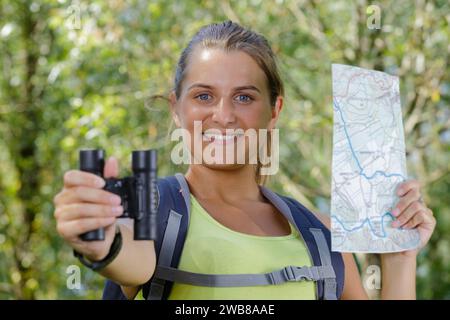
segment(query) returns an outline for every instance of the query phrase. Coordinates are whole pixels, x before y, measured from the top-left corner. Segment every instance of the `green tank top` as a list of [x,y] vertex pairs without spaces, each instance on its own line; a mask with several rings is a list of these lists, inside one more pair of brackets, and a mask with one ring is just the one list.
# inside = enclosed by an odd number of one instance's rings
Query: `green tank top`
[[[268,273],[290,265],[301,266],[311,266],[311,260],[306,246],[301,236],[295,227],[290,224],[291,234],[286,236],[270,237],[250,235],[234,231],[221,224],[207,213],[203,207],[198,203],[195,197],[191,195],[191,215],[185,241],[178,268],[184,270],[197,273],[216,274]],[[249,287],[206,287],[175,283],[168,298],[173,300],[220,299],[249,299],[264,300],[287,299],[316,299],[316,292],[315,283],[310,281],[302,281],[300,282],[288,282],[278,285],[255,286]]]

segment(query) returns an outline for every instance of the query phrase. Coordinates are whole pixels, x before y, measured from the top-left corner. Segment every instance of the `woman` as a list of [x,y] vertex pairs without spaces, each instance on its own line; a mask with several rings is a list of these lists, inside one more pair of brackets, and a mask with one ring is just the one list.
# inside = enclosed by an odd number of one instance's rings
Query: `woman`
[[[194,138],[191,143],[200,142],[203,150],[212,144],[227,150],[233,148],[240,136],[227,135],[226,129],[263,130],[273,131],[283,106],[283,86],[278,73],[273,52],[264,37],[231,22],[205,26],[196,34],[182,54],[177,68],[174,91],[169,95],[173,118],[177,126],[186,130]],[[248,161],[255,154],[245,142],[245,163],[223,163],[213,164],[202,161],[190,165],[185,177],[189,187],[193,218],[190,222],[188,234],[179,265],[197,272],[222,273],[236,273],[253,262],[239,255],[239,246],[226,244],[227,236],[243,243],[268,248],[264,253],[268,258],[257,264],[262,270],[277,265],[275,260],[287,258],[279,265],[294,262],[310,265],[307,249],[293,227],[272,203],[265,198],[258,183],[261,179],[261,163],[253,164]],[[123,211],[118,197],[101,189],[105,180],[91,174],[72,169],[64,175],[64,188],[54,199],[58,232],[74,249],[90,261],[99,261],[108,255],[116,230],[116,219]],[[122,223],[119,228],[123,241],[122,247],[116,256],[100,273],[120,284],[127,297],[134,298],[140,286],[148,281],[154,273],[157,261],[153,241],[133,241],[133,230]],[[220,299],[234,298],[273,299],[282,297],[293,299],[315,299],[314,282],[285,283],[275,289],[271,286],[240,288],[215,288],[175,284],[169,298],[178,299],[213,298]],[[405,252],[382,254],[382,299],[415,299],[416,259],[419,249]],[[392,213],[396,218],[392,227],[417,228],[420,234],[421,248],[427,244],[436,224],[432,211],[422,203],[419,183],[413,179],[400,184],[397,195],[401,198]],[[352,255],[344,252],[345,278],[341,299],[367,299]],[[80,234],[98,228],[106,228],[106,241],[84,242],[79,239]],[[113,177],[118,175],[118,163],[113,157],[106,162],[104,176]],[[328,217],[316,215],[317,219],[329,228],[330,222]],[[202,129],[200,133],[194,131],[194,121],[200,121]],[[218,130],[217,134],[207,134],[208,129]],[[208,265],[199,263],[206,256]],[[202,256],[194,254],[197,248],[202,252]],[[242,265],[234,263],[238,257]],[[215,251],[220,248],[220,255]]]

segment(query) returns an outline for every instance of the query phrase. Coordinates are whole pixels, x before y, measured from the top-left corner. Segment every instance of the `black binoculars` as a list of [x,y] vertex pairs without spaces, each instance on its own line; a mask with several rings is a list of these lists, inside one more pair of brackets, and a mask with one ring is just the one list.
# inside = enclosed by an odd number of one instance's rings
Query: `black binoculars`
[[[155,240],[157,236],[157,230],[156,225],[158,202],[157,179],[157,150],[138,150],[132,152],[132,176],[121,178],[109,178],[105,179],[106,184],[103,189],[120,196],[123,209],[123,214],[118,218],[130,218],[134,219],[134,240]],[[80,150],[79,155],[79,169],[103,177],[103,173],[105,160],[105,152],[101,149],[90,149],[88,150]],[[83,233],[80,237],[83,241],[95,241],[104,240],[105,236],[104,228]]]

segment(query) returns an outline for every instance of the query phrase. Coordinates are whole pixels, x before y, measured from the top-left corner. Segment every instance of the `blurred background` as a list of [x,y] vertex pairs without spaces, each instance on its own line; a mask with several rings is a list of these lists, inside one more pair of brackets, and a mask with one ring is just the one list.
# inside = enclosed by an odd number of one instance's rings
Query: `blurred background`
[[[56,233],[52,199],[62,186],[62,177],[65,171],[78,167],[78,149],[103,147],[109,155],[117,155],[121,164],[121,175],[129,173],[131,151],[136,149],[159,148],[159,175],[163,176],[186,170],[168,161],[171,149],[170,136],[171,124],[166,97],[172,86],[176,63],[183,48],[202,25],[230,19],[265,35],[276,53],[286,89],[285,105],[280,120],[280,171],[267,185],[275,190],[294,197],[312,210],[329,213],[330,194],[333,110],[331,100],[331,63],[342,63],[384,71],[399,76],[406,141],[408,174],[422,182],[425,200],[437,218],[437,228],[428,246],[419,254],[417,292],[420,299],[450,299],[450,64],[450,5],[448,1],[345,1],[258,0],[220,1],[112,0],[108,1],[0,0],[0,299],[100,299],[104,279],[80,264]],[[371,273],[368,266],[378,262],[377,255],[357,255],[361,273],[365,280]],[[74,268],[80,270],[80,287],[73,288],[68,278]],[[366,285],[369,294],[377,298],[376,286]]]

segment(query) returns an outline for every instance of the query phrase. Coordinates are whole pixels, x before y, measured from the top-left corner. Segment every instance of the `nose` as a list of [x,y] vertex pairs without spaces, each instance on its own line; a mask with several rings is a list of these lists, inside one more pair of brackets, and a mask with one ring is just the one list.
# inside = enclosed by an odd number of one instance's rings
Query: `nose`
[[213,112],[212,119],[215,122],[225,128],[230,124],[234,123],[236,120],[234,107],[233,103],[229,102],[226,98],[221,98],[219,102],[215,107]]

